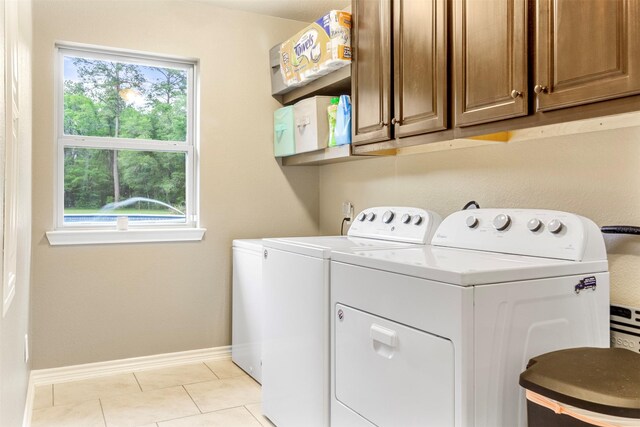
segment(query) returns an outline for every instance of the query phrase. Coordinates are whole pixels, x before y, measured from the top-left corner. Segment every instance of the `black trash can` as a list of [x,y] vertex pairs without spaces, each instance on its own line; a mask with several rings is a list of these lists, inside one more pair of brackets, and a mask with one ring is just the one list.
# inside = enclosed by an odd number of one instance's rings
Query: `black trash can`
[[527,418],[529,427],[583,427],[587,426],[620,427],[640,426],[640,354],[621,348],[577,348],[552,352],[532,358],[528,363],[526,371],[520,375],[520,385],[526,389],[527,403]]

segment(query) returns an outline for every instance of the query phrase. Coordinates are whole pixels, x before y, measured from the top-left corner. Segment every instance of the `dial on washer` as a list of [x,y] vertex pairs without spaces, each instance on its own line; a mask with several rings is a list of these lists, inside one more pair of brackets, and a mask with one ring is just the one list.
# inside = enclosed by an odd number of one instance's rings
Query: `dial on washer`
[[564,225],[561,221],[557,219],[552,219],[547,225],[547,227],[552,234],[557,234],[561,232],[559,231],[562,231]]
[[541,228],[542,224],[542,223],[539,219],[535,218],[533,218],[527,222],[527,227],[531,232],[535,232],[539,230]]
[[406,213],[401,217],[401,222],[405,224],[409,224],[411,220],[411,215],[410,215]]
[[387,224],[391,222],[392,221],[394,217],[394,213],[391,211],[389,210],[385,212],[382,218],[383,222]]
[[508,228],[511,222],[511,218],[508,215],[504,214],[499,214],[494,218],[493,223],[495,229],[499,231],[502,231]]

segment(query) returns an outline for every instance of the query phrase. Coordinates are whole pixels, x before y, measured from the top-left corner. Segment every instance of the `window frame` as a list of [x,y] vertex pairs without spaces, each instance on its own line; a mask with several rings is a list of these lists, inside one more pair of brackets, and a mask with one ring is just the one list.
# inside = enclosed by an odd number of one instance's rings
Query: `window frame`
[[[65,148],[87,148],[111,150],[127,150],[161,152],[177,152],[185,154],[185,223],[155,221],[143,223],[130,223],[127,231],[117,231],[124,242],[133,237],[136,241],[157,241],[139,232],[145,230],[174,230],[199,229],[199,205],[198,112],[198,61],[193,59],[177,58],[123,50],[66,43],[56,43],[55,48],[54,92],[55,148],[56,152],[54,188],[54,217],[55,231],[47,233],[51,244],[73,244],[69,239],[69,232],[74,233],[81,231],[100,232],[117,229],[115,223],[64,223],[64,156]],[[64,56],[70,56],[140,65],[161,67],[185,70],[187,74],[187,125],[185,141],[166,141],[142,139],[69,135],[64,134]],[[91,239],[97,233],[85,233],[79,240]],[[64,243],[53,243],[57,236],[62,236]],[[105,243],[117,243],[119,239],[107,238]],[[167,240],[176,240],[174,236]],[[179,240],[195,240],[189,238]]]

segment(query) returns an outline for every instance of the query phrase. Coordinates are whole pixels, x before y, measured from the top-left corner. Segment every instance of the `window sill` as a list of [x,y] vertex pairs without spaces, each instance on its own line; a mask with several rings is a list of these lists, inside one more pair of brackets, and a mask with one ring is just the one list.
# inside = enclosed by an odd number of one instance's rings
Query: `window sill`
[[107,244],[140,243],[165,242],[201,241],[207,229],[201,228],[175,228],[171,229],[144,229],[114,230],[61,230],[45,232],[51,246],[66,245],[84,245]]

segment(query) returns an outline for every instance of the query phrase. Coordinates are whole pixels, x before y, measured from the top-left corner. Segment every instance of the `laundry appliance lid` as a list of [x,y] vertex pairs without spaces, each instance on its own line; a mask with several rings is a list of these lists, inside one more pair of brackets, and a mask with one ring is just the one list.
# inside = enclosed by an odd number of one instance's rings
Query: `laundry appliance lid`
[[262,239],[234,239],[232,242],[232,247],[237,248],[242,248],[247,250],[260,251],[262,248]]
[[400,248],[385,250],[372,250],[358,249],[337,251],[332,254],[332,261],[344,263],[462,286],[469,286],[537,279],[565,276],[591,274],[607,271],[607,260],[582,262],[472,250],[429,246],[417,246],[413,248]]
[[262,240],[265,248],[271,248],[313,257],[329,259],[333,251],[366,250],[375,250],[395,248],[406,248],[420,246],[415,244],[409,243],[375,239],[345,236],[312,236],[308,237],[271,238]]

